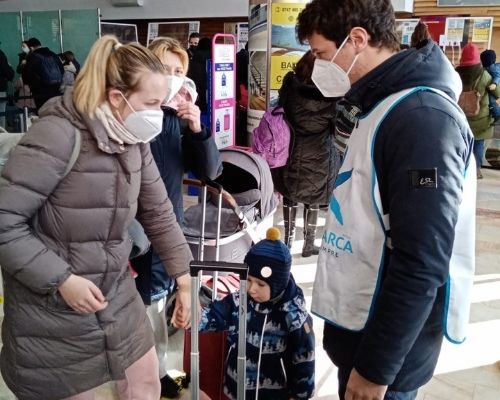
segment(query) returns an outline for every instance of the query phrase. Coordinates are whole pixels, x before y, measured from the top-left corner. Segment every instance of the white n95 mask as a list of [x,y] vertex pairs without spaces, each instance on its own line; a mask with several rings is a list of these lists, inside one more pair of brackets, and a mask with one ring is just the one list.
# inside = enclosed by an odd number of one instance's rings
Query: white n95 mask
[[331,61],[316,59],[315,61],[311,78],[324,97],[342,97],[350,90],[351,86],[349,75],[359,55],[356,55],[352,63],[347,72],[342,69],[338,64],[333,62],[345,44],[349,37],[346,38],[336,52]]
[[127,116],[123,122],[124,127],[135,137],[138,142],[147,143],[154,139],[157,135],[161,133],[163,122],[163,112],[160,110],[151,110],[147,109],[145,110],[135,111],[122,93],[122,95],[125,101],[130,108],[132,113]]

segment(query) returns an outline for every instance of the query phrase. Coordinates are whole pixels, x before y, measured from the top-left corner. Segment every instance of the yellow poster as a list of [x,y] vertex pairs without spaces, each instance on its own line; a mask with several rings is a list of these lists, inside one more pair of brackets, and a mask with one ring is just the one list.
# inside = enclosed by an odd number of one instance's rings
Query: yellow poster
[[491,23],[490,19],[475,19],[474,21],[472,38],[472,42],[489,42],[490,37]]
[[298,14],[305,8],[306,4],[304,3],[272,3],[272,12],[271,16],[273,25],[295,25]]
[[284,77],[290,70],[291,72],[298,61],[299,61],[302,56],[300,55],[290,55],[286,56],[280,55],[271,56],[271,65],[270,88],[272,90],[280,90]]

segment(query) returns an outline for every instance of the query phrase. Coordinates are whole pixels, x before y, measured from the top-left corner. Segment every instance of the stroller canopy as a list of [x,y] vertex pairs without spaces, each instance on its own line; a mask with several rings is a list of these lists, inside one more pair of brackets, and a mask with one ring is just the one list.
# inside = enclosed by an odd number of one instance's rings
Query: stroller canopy
[[223,164],[223,173],[215,180],[227,191],[232,194],[240,193],[257,188],[260,192],[260,200],[257,206],[261,218],[264,218],[275,210],[278,203],[276,196],[274,194],[274,187],[269,166],[263,158],[255,154],[235,149],[224,149],[220,151]]

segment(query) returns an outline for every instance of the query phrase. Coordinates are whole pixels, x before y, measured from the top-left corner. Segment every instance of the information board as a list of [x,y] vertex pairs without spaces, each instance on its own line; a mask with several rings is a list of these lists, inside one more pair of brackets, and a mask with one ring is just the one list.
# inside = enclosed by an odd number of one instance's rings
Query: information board
[[219,149],[235,145],[235,116],[236,94],[235,90],[236,84],[236,50],[237,44],[235,36],[228,34],[216,34],[212,41],[212,131],[216,144]]

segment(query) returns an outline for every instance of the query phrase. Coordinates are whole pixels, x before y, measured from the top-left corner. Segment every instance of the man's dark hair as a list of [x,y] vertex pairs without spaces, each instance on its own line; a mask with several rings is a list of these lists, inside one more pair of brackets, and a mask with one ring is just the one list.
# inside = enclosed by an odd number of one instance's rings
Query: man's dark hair
[[301,44],[306,43],[309,36],[315,33],[319,34],[332,41],[339,47],[354,26],[364,28],[370,36],[369,44],[374,47],[386,47],[392,50],[399,51],[399,43],[395,33],[395,19],[394,10],[390,0],[312,0],[299,15],[296,27],[297,36]]
[[189,36],[189,40],[193,38],[198,38],[202,37],[200,35],[200,33],[196,32],[192,32]]
[[29,39],[26,43],[30,48],[40,47],[41,45],[41,43],[37,38],[33,37]]

